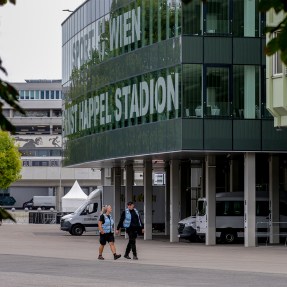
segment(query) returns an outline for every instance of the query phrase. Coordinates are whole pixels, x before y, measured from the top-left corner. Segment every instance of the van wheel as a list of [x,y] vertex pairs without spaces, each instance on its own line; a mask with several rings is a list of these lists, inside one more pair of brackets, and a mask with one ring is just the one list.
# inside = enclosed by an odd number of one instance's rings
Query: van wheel
[[230,244],[235,242],[237,238],[237,233],[232,230],[226,230],[221,233],[220,239],[222,243],[225,243]]
[[74,225],[71,230],[72,235],[79,236],[81,236],[83,234],[84,230],[83,226],[79,224],[75,225]]

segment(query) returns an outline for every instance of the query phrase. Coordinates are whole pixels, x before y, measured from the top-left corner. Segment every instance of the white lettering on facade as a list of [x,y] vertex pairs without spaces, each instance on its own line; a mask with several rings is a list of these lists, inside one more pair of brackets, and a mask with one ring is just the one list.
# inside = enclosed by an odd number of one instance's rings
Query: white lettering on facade
[[119,48],[130,44],[140,40],[141,34],[141,8],[137,6],[137,9],[134,9],[116,17],[112,18],[110,22],[110,51],[112,51]]
[[[107,92],[96,95],[88,99],[86,99],[68,108],[64,112],[64,117],[65,135],[69,135],[91,128],[130,119],[153,114],[155,113],[159,114],[179,109],[179,74],[177,73],[164,77],[160,77],[157,79],[150,79],[149,82],[145,81],[115,89],[114,97]],[[114,110],[110,109],[114,106]]]

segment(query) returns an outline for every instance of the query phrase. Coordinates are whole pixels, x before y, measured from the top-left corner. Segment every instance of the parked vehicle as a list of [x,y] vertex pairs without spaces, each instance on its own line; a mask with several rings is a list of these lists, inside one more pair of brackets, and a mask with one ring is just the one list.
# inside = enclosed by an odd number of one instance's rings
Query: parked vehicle
[[28,208],[29,210],[41,208],[43,210],[54,208],[55,210],[56,202],[56,197],[54,196],[33,196],[33,198],[23,204],[23,209]]
[[184,239],[186,239],[192,242],[197,240],[196,225],[196,216],[190,216],[186,218],[185,218],[178,222],[178,237]]
[[15,204],[16,200],[13,198],[15,197],[13,197],[8,194],[0,194],[0,205],[3,206],[11,206]]
[[[225,192],[216,194],[216,236],[222,243],[233,243],[239,238],[244,238],[244,192]],[[257,228],[265,235],[267,231],[267,224],[269,220],[269,201],[267,193],[258,193],[256,199],[256,222],[265,222],[261,224],[257,224]],[[199,236],[205,236],[207,229],[207,216],[206,212],[207,200],[206,198],[199,198],[197,202],[196,225],[196,231]]]
[[60,229],[68,232],[72,235],[79,236],[83,234],[83,232],[92,231],[98,231],[98,219],[101,213],[103,202],[103,193],[101,189],[96,189],[89,195],[87,199],[75,212],[65,215],[61,218],[60,225]]

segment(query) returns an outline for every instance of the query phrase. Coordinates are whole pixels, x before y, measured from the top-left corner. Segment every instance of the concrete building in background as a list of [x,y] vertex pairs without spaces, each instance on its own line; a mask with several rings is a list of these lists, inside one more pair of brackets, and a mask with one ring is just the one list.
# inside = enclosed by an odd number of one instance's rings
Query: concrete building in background
[[100,170],[88,168],[83,169],[77,168],[68,168],[62,167],[62,147],[63,143],[62,138],[62,91],[61,80],[27,80],[23,83],[12,83],[15,88],[19,91],[21,107],[25,110],[26,115],[22,115],[5,104],[3,113],[16,127],[16,133],[14,137],[21,153],[23,166],[22,171],[22,179],[14,183],[9,187],[8,192],[17,200],[13,207],[21,207],[24,202],[29,200],[35,195],[53,195],[60,194],[57,190],[62,189],[64,194],[68,191],[77,179],[85,193],[89,194],[94,188],[101,184],[100,175]]
[[[160,164],[165,169],[166,177],[165,200],[160,204],[165,211],[165,232],[170,235],[170,242],[178,241],[177,226],[179,220],[194,213],[194,204],[199,196],[207,196],[207,226],[206,245],[216,244],[216,217],[215,194],[219,192],[244,191],[244,232],[245,246],[256,246],[256,190],[269,192],[271,218],[274,222],[279,219],[279,191],[287,193],[287,156],[286,151],[287,131],[277,131],[273,125],[273,118],[266,107],[266,60],[264,49],[266,41],[264,30],[266,17],[258,11],[259,0],[212,0],[208,1],[194,0],[187,4],[179,0],[148,1],[142,0],[87,0],[62,23],[62,81],[64,96],[63,118],[64,136],[67,141],[64,147],[65,166],[76,168],[112,168],[114,192],[113,218],[118,222],[120,214],[120,193],[122,170],[126,171],[125,201],[132,199],[134,171],[139,168],[143,168],[145,239],[152,239],[152,171]],[[279,239],[271,233],[271,243]]]

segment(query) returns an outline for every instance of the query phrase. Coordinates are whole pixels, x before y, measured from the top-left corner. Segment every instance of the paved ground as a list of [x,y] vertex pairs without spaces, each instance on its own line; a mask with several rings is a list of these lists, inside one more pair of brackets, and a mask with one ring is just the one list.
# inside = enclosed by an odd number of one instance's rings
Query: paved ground
[[[200,243],[190,243],[186,242],[170,243],[159,237],[155,240],[145,241],[141,239],[137,240],[139,261],[135,261],[122,258],[114,262],[111,253],[107,246],[104,252],[105,261],[98,261],[98,237],[92,234],[75,237],[59,230],[59,225],[5,224],[0,227],[0,286],[7,287],[44,286],[138,286],[253,286],[264,286],[268,287],[287,286],[287,246],[263,246],[251,248],[246,248],[242,245],[228,245],[206,246]],[[116,245],[118,253],[123,253],[127,242],[125,237],[116,237]]]

